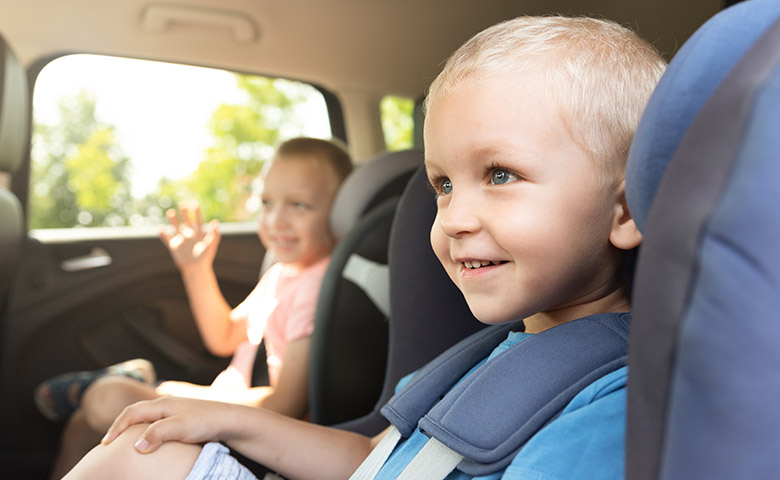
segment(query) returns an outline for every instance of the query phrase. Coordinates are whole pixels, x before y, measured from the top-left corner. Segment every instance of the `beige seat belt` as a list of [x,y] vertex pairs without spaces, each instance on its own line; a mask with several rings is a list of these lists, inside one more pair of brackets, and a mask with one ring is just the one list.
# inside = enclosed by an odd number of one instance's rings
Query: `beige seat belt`
[[401,438],[400,432],[397,428],[392,427],[372,451],[369,455],[359,467],[352,475],[349,480],[373,480],[381,468],[389,457]]

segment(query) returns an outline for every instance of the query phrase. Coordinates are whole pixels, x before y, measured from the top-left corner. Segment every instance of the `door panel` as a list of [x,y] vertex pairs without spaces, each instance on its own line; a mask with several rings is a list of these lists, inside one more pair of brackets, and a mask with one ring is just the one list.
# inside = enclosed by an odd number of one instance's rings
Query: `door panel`
[[[229,360],[211,355],[204,346],[194,323],[179,274],[167,250],[155,234],[121,238],[41,242],[30,238],[24,247],[9,310],[2,324],[0,368],[0,464],[26,479],[44,475],[57,445],[60,426],[52,424],[38,413],[33,401],[33,391],[40,381],[63,372],[99,368],[131,358],[142,357],[153,361],[160,379],[176,379],[208,384]],[[224,232],[214,266],[222,291],[229,304],[236,306],[256,284],[264,251],[253,230],[245,229],[237,232]],[[264,370],[260,369],[256,382],[267,381]]]

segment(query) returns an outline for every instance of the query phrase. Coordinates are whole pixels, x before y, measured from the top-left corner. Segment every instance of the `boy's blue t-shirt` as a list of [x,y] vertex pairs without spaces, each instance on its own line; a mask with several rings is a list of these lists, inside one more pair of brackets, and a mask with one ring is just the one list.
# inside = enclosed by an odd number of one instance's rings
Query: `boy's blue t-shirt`
[[[525,480],[614,479],[623,479],[627,368],[626,366],[595,381],[576,395],[557,418],[531,438],[523,447],[506,470],[486,476],[472,477],[456,470],[448,476],[446,480],[468,480],[521,479]],[[395,479],[429,439],[418,428],[412,435],[397,447],[377,476],[377,480]],[[532,335],[513,331],[490,355],[471,370],[469,374],[503,351]],[[399,388],[409,380],[411,376],[400,380]]]

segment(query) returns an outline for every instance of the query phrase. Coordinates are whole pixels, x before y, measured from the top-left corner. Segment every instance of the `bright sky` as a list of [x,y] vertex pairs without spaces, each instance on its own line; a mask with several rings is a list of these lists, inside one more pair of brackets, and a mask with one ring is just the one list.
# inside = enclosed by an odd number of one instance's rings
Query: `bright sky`
[[[147,61],[87,55],[71,55],[53,61],[42,70],[35,87],[33,100],[34,114],[37,121],[49,124],[57,122],[57,102],[61,97],[76,96],[83,88],[95,94],[98,120],[116,127],[119,143],[132,162],[133,196],[142,196],[153,189],[160,177],[176,178],[185,176],[195,168],[201,159],[201,151],[212,143],[206,127],[207,121],[217,106],[223,103],[244,103],[246,96],[236,85],[232,73],[220,70]],[[308,124],[304,126],[304,131],[291,133],[326,138],[330,136],[326,108],[320,95],[316,95],[302,110]]]

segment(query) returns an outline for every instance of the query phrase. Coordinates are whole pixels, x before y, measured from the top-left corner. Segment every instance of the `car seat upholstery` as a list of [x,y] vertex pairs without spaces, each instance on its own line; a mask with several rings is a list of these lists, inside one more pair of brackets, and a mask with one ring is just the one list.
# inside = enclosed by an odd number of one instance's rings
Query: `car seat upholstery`
[[390,313],[389,296],[388,245],[390,230],[398,199],[415,169],[423,163],[423,153],[419,149],[382,154],[354,171],[345,181],[337,194],[331,214],[331,230],[339,240],[324,276],[315,314],[315,329],[312,336],[309,387],[309,404],[311,421],[328,426],[361,416],[372,409],[382,389],[387,353],[387,320]]
[[390,301],[389,338],[387,364],[382,390],[374,409],[365,416],[339,425],[339,427],[368,435],[373,435],[383,430],[388,424],[378,411],[393,394],[397,383],[404,376],[420,368],[458,341],[484,327],[472,315],[461,293],[451,281],[433,253],[429,239],[430,229],[436,213],[435,197],[428,184],[423,166],[412,177],[399,201],[390,235],[389,256],[390,282]]
[[626,191],[630,208],[644,236],[635,278],[629,364],[626,479],[775,479],[780,471],[780,409],[776,408],[780,391],[780,321],[780,224],[777,207],[780,203],[780,2],[775,0],[750,0],[726,9],[703,25],[677,53],[654,93],[641,120],[629,156]]
[[[26,152],[29,141],[30,105],[26,72],[17,59],[6,42],[0,36],[0,172],[12,173],[19,167]],[[24,230],[22,209],[17,196],[5,187],[0,178],[0,317],[4,314],[7,307],[13,276],[19,256]]]

